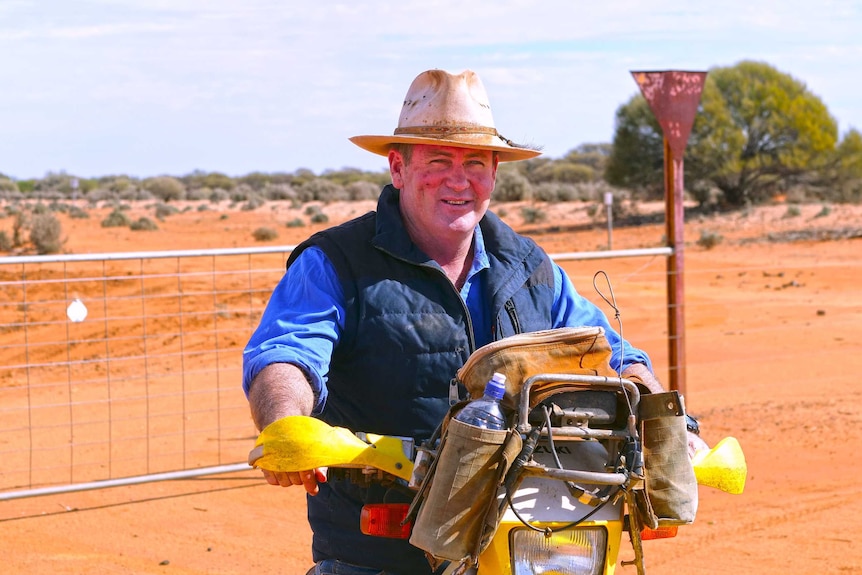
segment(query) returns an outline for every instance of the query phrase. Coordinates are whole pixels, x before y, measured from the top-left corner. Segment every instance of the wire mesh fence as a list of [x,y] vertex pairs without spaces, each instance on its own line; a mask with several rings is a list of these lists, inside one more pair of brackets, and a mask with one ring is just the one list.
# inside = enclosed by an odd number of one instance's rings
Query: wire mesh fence
[[[156,481],[181,472],[187,476],[239,469],[256,434],[241,387],[241,352],[283,270],[291,245],[273,248],[123,253],[46,257],[0,258],[0,461],[0,500],[132,482]],[[633,333],[639,333],[643,317],[663,318],[665,248],[611,252],[558,254],[551,257],[560,261],[648,256],[641,265],[603,262],[624,295],[626,284],[655,283],[654,297],[626,306]],[[598,267],[570,264],[563,266],[589,298],[602,302],[582,271]],[[662,348],[665,335],[652,328],[650,346]]]
[[247,440],[256,435],[241,388],[241,350],[259,318],[274,284],[281,276],[290,246],[272,249],[145,253],[55,257],[7,258],[0,260],[0,459],[0,491],[36,489],[44,485],[75,484],[242,462]]

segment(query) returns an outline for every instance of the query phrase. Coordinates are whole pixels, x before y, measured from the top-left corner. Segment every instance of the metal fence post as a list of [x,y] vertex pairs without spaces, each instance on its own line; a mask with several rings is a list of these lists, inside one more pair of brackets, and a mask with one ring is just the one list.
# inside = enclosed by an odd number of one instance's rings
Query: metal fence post
[[684,310],[684,205],[683,156],[699,104],[707,72],[663,71],[631,71],[633,76],[663,131],[664,151],[664,171],[666,214],[666,241],[672,252],[667,261],[668,330],[670,389],[685,393],[685,333]]

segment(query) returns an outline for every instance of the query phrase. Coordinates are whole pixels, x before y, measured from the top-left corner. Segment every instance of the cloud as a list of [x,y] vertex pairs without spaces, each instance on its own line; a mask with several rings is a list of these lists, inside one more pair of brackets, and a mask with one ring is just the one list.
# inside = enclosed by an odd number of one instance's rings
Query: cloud
[[[291,164],[319,170],[347,165],[378,166],[380,161],[351,148],[347,136],[392,131],[406,87],[417,73],[431,67],[479,72],[489,92],[497,123],[508,138],[545,144],[548,155],[557,156],[585,141],[610,141],[615,109],[638,91],[628,72],[633,69],[707,69],[749,58],[765,61],[807,83],[843,123],[862,124],[862,92],[853,70],[862,69],[861,10],[851,2],[766,1],[753,4],[742,0],[684,5],[670,0],[586,3],[563,0],[427,0],[423,2],[280,0],[46,0],[30,2],[6,0],[0,4],[0,69],[15,82],[15,90],[0,90],[0,110],[15,110],[1,116],[7,143],[0,142],[0,171],[38,175],[49,169],[75,169],[75,165],[98,166],[97,150],[112,149],[111,162],[121,161],[137,174],[157,166],[158,173],[209,166],[224,171],[291,169]],[[64,166],[55,164],[61,155],[44,145],[46,134],[63,150]],[[105,165],[100,172],[117,172],[115,165]],[[127,134],[135,133],[136,148],[128,141]]]

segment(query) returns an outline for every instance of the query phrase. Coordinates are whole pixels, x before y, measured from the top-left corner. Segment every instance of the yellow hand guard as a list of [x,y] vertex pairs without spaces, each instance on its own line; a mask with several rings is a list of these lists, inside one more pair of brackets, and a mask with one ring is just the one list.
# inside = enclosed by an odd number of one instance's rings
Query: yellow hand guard
[[367,443],[345,428],[334,427],[316,418],[304,416],[288,416],[271,423],[260,433],[254,448],[249,454],[249,465],[270,471],[289,472],[308,470],[320,467],[374,467],[406,480],[410,479],[413,465],[404,452],[401,439],[366,433]]

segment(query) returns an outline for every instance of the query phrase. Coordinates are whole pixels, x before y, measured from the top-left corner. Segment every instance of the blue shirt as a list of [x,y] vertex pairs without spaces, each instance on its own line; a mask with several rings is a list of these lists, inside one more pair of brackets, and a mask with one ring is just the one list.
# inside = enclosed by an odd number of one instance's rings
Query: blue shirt
[[[345,314],[344,296],[334,268],[323,252],[318,247],[310,247],[302,252],[286,272],[274,290],[257,329],[250,338],[243,355],[243,388],[246,394],[253,379],[263,368],[272,363],[289,363],[297,365],[307,373],[316,398],[314,414],[321,413],[327,397],[326,379],[329,369],[330,358],[344,328]],[[623,341],[625,358],[620,369],[620,337],[597,306],[577,293],[571,281],[556,263],[552,263],[554,272],[554,301],[552,309],[553,327],[602,326],[612,350],[611,367],[620,372],[633,363],[641,363],[652,369],[648,354]],[[490,342],[491,320],[483,300],[482,271],[490,267],[481,232],[478,225],[474,235],[474,259],[460,294],[471,316],[477,348]]]

